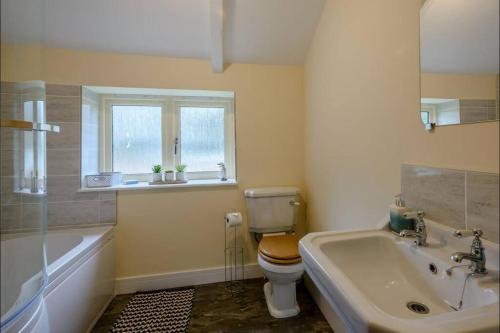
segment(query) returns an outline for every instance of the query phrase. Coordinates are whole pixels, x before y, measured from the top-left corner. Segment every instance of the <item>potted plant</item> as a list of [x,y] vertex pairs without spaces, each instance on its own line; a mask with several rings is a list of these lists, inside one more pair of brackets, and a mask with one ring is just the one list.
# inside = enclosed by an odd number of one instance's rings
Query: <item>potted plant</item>
[[155,165],[152,167],[153,175],[153,182],[161,182],[162,180],[162,176],[161,172],[162,170],[162,166],[160,165]]
[[163,179],[167,182],[173,182],[174,180],[174,171],[172,170],[166,170],[165,172],[164,170],[165,179]]
[[176,166],[176,181],[187,181],[187,178],[185,174],[185,170],[187,167],[187,166],[183,164],[180,164]]

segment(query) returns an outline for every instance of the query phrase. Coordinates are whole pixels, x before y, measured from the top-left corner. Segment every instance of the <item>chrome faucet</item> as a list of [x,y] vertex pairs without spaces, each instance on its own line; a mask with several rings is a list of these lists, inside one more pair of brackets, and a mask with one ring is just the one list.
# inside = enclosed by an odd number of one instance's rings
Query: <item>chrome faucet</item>
[[471,231],[466,231],[458,230],[454,232],[455,237],[461,238],[467,236],[474,236],[474,238],[470,249],[470,253],[460,252],[456,252],[451,255],[451,260],[460,263],[464,260],[470,261],[469,267],[473,273],[478,274],[487,274],[487,271],[485,267],[486,259],[484,249],[482,242],[480,238],[483,234],[482,230],[478,229],[474,229]]
[[427,234],[425,222],[423,217],[425,215],[423,211],[419,211],[417,212],[409,212],[403,213],[403,217],[410,219],[415,219],[416,221],[415,226],[415,230],[402,230],[399,235],[402,237],[406,237],[413,236],[418,239],[414,242],[419,246],[427,246]]

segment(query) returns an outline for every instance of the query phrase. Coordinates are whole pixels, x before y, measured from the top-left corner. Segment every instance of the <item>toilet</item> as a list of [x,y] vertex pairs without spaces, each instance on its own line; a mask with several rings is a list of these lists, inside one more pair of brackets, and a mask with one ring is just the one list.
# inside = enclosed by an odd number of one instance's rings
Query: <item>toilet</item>
[[257,261],[263,273],[269,281],[264,284],[264,292],[268,309],[271,315],[276,318],[284,318],[297,315],[300,311],[296,298],[296,281],[300,279],[304,271],[302,261],[298,249],[299,237],[294,234],[297,216],[297,208],[300,204],[299,197],[299,190],[294,187],[273,187],[269,188],[255,188],[244,190],[247,203],[249,226],[249,230],[254,233],[259,242]]

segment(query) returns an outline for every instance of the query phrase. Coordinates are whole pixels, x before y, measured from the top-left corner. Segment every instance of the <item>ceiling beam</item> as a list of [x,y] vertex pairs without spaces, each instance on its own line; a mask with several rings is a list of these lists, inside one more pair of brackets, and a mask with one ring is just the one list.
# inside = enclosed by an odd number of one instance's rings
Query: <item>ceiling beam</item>
[[210,0],[210,52],[213,72],[218,73],[222,73],[224,70],[223,45],[223,21],[224,11],[223,0]]

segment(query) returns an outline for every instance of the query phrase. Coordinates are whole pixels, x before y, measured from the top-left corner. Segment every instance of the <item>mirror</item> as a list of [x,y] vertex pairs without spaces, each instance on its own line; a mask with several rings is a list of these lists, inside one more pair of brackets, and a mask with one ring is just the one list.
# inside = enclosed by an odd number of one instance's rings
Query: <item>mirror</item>
[[465,124],[499,120],[499,101],[500,97],[499,64],[499,0],[422,0],[420,20],[421,84],[421,102],[420,117],[426,129],[431,129],[438,126]]

